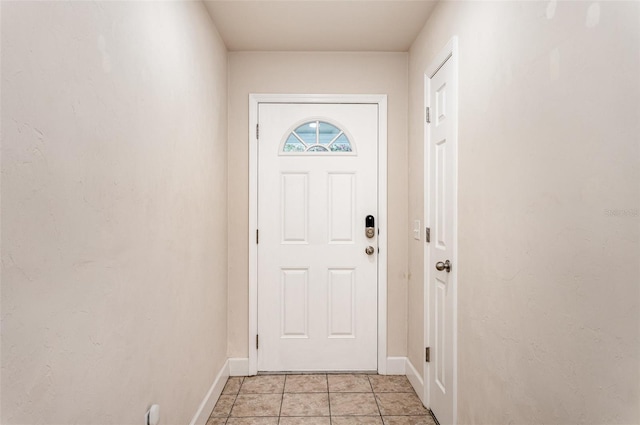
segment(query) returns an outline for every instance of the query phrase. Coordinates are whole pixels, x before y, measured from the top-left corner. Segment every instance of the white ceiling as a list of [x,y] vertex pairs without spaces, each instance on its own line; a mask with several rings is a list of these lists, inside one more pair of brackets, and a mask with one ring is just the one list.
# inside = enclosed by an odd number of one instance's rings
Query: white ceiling
[[228,49],[233,51],[407,51],[425,23],[437,0],[203,0]]

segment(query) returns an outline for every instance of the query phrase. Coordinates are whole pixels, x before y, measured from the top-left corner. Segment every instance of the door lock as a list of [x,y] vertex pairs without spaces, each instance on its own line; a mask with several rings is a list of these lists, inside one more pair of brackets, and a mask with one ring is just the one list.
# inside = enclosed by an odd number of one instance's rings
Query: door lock
[[446,271],[448,274],[451,270],[451,264],[449,260],[444,261],[446,262],[437,262],[435,266],[438,271],[441,271],[446,270]]
[[367,238],[374,238],[375,236],[375,220],[373,216],[371,215],[367,215],[365,221],[365,234]]

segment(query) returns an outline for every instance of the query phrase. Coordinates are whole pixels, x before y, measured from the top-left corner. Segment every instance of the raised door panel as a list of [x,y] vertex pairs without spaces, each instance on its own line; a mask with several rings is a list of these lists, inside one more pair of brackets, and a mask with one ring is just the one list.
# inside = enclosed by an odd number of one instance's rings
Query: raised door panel
[[355,219],[355,201],[356,177],[355,173],[328,173],[328,201],[327,205],[328,209],[328,225],[329,243],[335,244],[354,243]]
[[281,274],[281,297],[280,301],[281,309],[281,338],[308,338],[308,290],[309,276],[308,269],[300,269],[282,269]]
[[283,173],[281,176],[281,223],[282,235],[281,239],[283,244],[296,244],[307,243],[309,216],[309,208],[308,173]]
[[329,338],[355,338],[356,317],[355,269],[329,269],[328,274],[328,320]]

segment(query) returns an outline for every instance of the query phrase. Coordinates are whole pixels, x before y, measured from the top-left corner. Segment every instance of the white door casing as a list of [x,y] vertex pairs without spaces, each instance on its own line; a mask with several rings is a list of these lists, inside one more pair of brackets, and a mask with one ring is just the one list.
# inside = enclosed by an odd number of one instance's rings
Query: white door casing
[[[386,137],[381,135],[381,106],[386,108],[385,99],[344,99],[349,96],[251,95],[253,121],[260,124],[260,136],[250,156],[256,182],[251,191],[252,211],[249,223],[260,229],[259,244],[250,247],[250,287],[249,374],[259,371],[316,370],[376,370],[384,372],[384,362],[380,363],[380,344],[386,344],[386,325],[377,318],[383,311],[386,316],[386,208],[380,208],[381,197],[386,199],[386,190],[379,190],[381,180],[386,189],[386,179],[379,179],[378,168],[379,143],[386,143]],[[344,130],[353,144],[355,153],[282,153],[282,145],[288,134],[299,125],[314,120],[327,122]],[[369,239],[365,237],[364,220],[367,214],[373,214],[380,233]],[[380,253],[365,254],[367,245],[382,249]],[[258,350],[253,350],[257,333],[260,337]],[[385,297],[377,301],[384,289]]]
[[[430,349],[430,362],[425,365],[425,400],[441,425],[456,423],[457,419],[457,190],[457,43],[455,37],[446,47],[425,75],[425,102],[429,110],[429,119],[425,129],[425,221],[430,229],[430,240],[425,251],[425,343]],[[447,272],[447,260],[451,266]]]

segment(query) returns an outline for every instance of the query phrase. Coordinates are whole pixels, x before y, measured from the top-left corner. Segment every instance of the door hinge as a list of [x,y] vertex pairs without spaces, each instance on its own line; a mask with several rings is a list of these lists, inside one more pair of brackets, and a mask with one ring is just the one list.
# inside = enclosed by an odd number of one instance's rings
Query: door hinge
[[425,232],[425,237],[426,243],[430,243],[430,228],[428,227],[426,227]]
[[260,348],[259,347],[259,335],[256,335],[256,349]]
[[259,244],[259,229],[256,229],[256,244]]
[[430,119],[430,107],[426,107],[426,123],[430,123],[431,122]]
[[430,347],[426,347],[425,350],[425,362],[430,362]]
[[259,124],[256,124],[256,139],[260,140],[259,139]]

